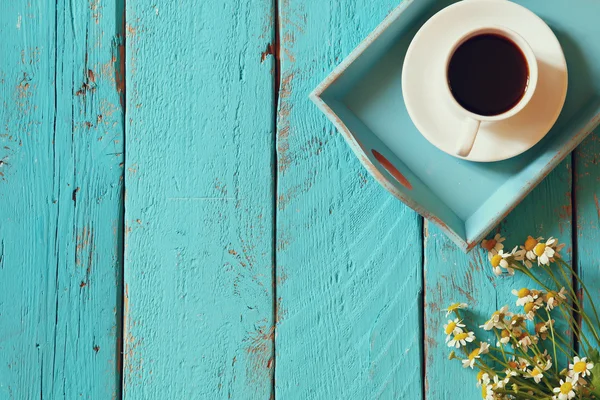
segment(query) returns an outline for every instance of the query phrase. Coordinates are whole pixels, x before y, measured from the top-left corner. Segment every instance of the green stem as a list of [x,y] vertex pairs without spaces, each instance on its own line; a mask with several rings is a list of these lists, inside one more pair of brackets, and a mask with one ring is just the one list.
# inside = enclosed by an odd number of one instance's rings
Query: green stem
[[[584,342],[587,347],[587,351],[584,352],[588,353],[593,348],[590,343],[586,336],[583,332],[581,328],[578,323],[574,322],[573,321],[572,317],[569,321],[570,325],[573,329],[580,340],[580,342],[583,346]],[[577,310],[571,306],[567,304],[564,306],[568,308],[568,309],[581,315],[581,313]]]
[[[600,319],[594,303],[588,290],[586,286],[580,278],[573,268],[569,268],[583,289],[588,298],[590,303],[597,322],[598,326],[600,326]],[[557,258],[557,263],[561,266],[563,265],[569,267],[569,266],[565,261],[560,258]]]
[[[573,330],[579,333],[575,333],[586,342],[588,346],[588,351],[591,346],[586,337],[582,333],[578,325],[574,323],[571,316],[567,316],[565,312],[561,309],[565,318],[565,320],[570,326]],[[552,291],[548,286],[544,284],[538,279],[524,266],[520,266],[518,269],[533,280],[539,285],[547,291]],[[548,273],[557,285],[562,287],[563,285],[560,284],[548,268]],[[574,294],[574,292],[570,285],[566,285]],[[578,303],[577,299],[573,298],[574,302]],[[597,340],[600,345],[600,341],[596,335]],[[580,314],[585,317],[585,312]],[[560,269],[564,276],[564,271],[560,268]]]
[[[548,310],[544,308],[549,319],[545,320],[540,314],[536,314],[541,321],[545,324],[548,324],[550,327],[553,345],[553,347],[558,346],[560,350],[564,353],[567,358],[570,358],[578,354],[574,349],[569,342],[568,342],[561,336],[555,333],[553,326],[554,325],[551,321],[551,316]],[[561,346],[556,343],[556,339],[559,339],[567,348],[568,352]],[[554,359],[557,360],[556,351],[554,347]]]
[[[502,344],[500,341],[501,338],[497,331],[497,328],[493,328],[494,332],[497,338],[498,343]],[[506,354],[504,350],[503,346],[499,348],[501,350],[503,357],[505,361],[506,363],[507,361],[507,359]],[[497,348],[490,346],[490,348],[492,348],[497,349]]]
[[[583,307],[579,301],[579,299],[571,285],[568,285],[569,288],[572,293],[574,299],[574,303],[576,303],[578,310],[574,310],[582,317],[589,327],[597,342],[600,346],[600,337],[591,321],[587,315],[584,311]],[[586,294],[593,309],[594,314],[600,326],[600,322],[598,319],[598,315],[593,301],[587,289],[583,283],[572,268],[569,268],[570,271],[576,278],[584,290]],[[566,278],[566,274],[563,269],[563,264],[569,266],[563,260],[559,258],[557,263],[562,275]]]
[[[578,315],[580,315],[589,327],[594,337],[600,346],[600,339],[596,331],[589,318],[584,311],[575,292],[573,288],[569,284],[565,286],[569,288],[571,300],[573,301],[573,304],[578,308],[575,308],[569,304],[565,304],[570,310]],[[580,339],[580,341],[585,341],[587,345],[589,351],[592,347],[588,339],[583,333],[579,324],[574,321],[571,315],[570,317],[565,316],[565,318],[570,324],[572,328]],[[561,265],[559,263],[559,269],[564,279],[567,280],[566,274]],[[554,281],[558,283],[552,272],[548,270],[549,274]]]

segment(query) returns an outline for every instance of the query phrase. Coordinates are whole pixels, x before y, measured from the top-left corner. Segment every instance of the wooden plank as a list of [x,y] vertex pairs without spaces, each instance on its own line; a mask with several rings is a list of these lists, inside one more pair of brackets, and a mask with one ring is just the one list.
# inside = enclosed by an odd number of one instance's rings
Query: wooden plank
[[2,101],[0,116],[0,334],[0,399],[105,399],[118,397],[120,390],[120,355],[117,346],[120,342],[121,248],[123,148],[123,117],[116,80],[119,60],[117,46],[121,24],[116,16],[121,15],[120,3],[95,0],[83,2],[32,2],[23,0],[0,3],[0,55],[0,90]]
[[[576,219],[576,248],[577,272],[585,284],[593,299],[600,299],[600,260],[598,256],[600,249],[598,245],[600,236],[600,139],[596,133],[592,133],[577,149],[575,155],[575,180],[574,184]],[[584,308],[591,317],[593,312],[588,298],[584,296]],[[589,331],[585,326],[590,342],[592,337]],[[600,305],[595,303],[598,312],[600,310]]]
[[[510,290],[524,287],[539,288],[529,279],[521,275],[496,277],[493,273],[485,251],[479,247],[467,256],[458,250],[436,227],[430,226],[425,243],[425,343],[426,399],[454,398],[455,392],[464,398],[479,398],[482,389],[476,387],[476,372],[464,370],[460,362],[446,360],[451,350],[446,346],[443,325],[449,320],[442,309],[455,302],[467,302],[476,322],[482,324],[496,310],[506,304],[515,312],[520,311],[515,304],[516,299]],[[570,158],[560,164],[507,218],[501,225],[499,232],[506,237],[506,246],[514,246],[525,240],[528,235],[549,237],[553,236],[568,244],[563,253],[569,261],[571,248],[571,179]],[[481,334],[481,329],[471,324],[470,329]]]
[[274,64],[267,47],[273,39],[273,12],[270,0],[234,1],[206,1],[128,0],[127,5],[127,63],[126,200],[124,398],[211,399],[267,399],[271,395],[273,367],[273,208],[274,190],[273,167]]
[[281,44],[281,85],[278,121],[277,262],[276,398],[287,399],[399,399],[420,399],[422,394],[421,361],[421,271],[422,267],[421,218],[379,186],[354,156],[342,137],[309,100],[308,94],[397,4],[396,0],[375,3],[363,0],[348,2],[325,2],[318,0],[288,0],[280,2]]

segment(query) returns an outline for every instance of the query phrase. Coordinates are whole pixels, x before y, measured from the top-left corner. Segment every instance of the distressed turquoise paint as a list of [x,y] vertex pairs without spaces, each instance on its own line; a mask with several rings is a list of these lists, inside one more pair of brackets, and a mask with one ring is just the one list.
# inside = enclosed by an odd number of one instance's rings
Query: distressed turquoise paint
[[[0,3],[0,96],[0,399],[145,398],[323,399],[420,399],[422,383],[429,399],[475,398],[474,376],[448,360],[441,330],[445,317],[439,309],[450,302],[466,299],[480,318],[514,299],[509,289],[529,284],[524,279],[494,278],[481,251],[466,256],[435,228],[423,227],[421,218],[395,199],[370,178],[333,127],[308,100],[308,93],[397,3],[391,0],[373,4],[362,0],[341,3],[300,0],[280,1],[281,89],[277,115],[273,102],[277,68],[267,45],[274,42],[274,11],[271,0],[211,2],[128,1],[127,59],[123,39],[125,3],[118,1],[59,2],[54,5],[22,1]],[[571,191],[576,196],[578,268],[595,295],[600,296],[598,265],[598,141],[589,137],[575,157],[576,185],[571,189],[569,161],[564,162],[500,226],[509,243],[522,240],[527,233],[552,234],[571,242]],[[125,290],[125,340],[124,389],[121,394],[121,300]],[[124,119],[127,123],[127,204],[123,205]],[[122,244],[127,233],[126,286],[122,286]],[[577,81],[570,86],[594,96],[593,90]],[[274,190],[274,150],[277,154],[278,190]],[[273,252],[278,264],[273,282]],[[420,294],[425,281],[425,311]],[[272,130],[277,117],[277,139]]]
[[[600,257],[599,253],[600,233],[600,150],[599,136],[594,132],[580,147],[575,154],[575,180],[574,184],[575,202],[574,206],[577,219],[576,221],[577,245],[576,251],[577,257],[577,272],[584,282],[593,299],[600,299]],[[584,309],[592,316],[593,314],[587,297],[584,302]],[[596,300],[595,306],[600,312],[600,305]]]
[[2,2],[0,6],[0,55],[0,94],[2,101],[0,114],[0,287],[0,399],[108,399],[118,397],[120,388],[119,363],[122,234],[121,230],[123,138],[122,113],[116,84],[117,44],[119,35],[118,2],[93,1],[89,2],[43,2],[21,1]]
[[[467,256],[449,241],[437,227],[429,229],[425,242],[425,319],[426,399],[454,399],[460,391],[462,398],[480,398],[481,390],[475,386],[476,371],[465,371],[459,361],[447,361],[450,350],[444,342],[443,324],[447,321],[443,308],[455,302],[467,302],[471,310],[466,319],[471,324],[469,328],[477,333],[483,332],[473,322],[485,321],[496,310],[507,303],[513,311],[520,311],[515,304],[516,298],[511,293],[511,289],[525,287],[539,289],[531,280],[520,275],[497,277],[493,274],[484,250],[479,248]],[[571,249],[571,181],[570,158],[560,164],[515,210],[501,225],[500,233],[507,237],[506,242],[507,246],[524,242],[528,234],[535,236],[556,237],[567,244],[564,253],[568,262]],[[560,320],[559,315],[554,314],[554,318]]]
[[334,127],[308,99],[308,93],[397,4],[393,0],[373,3],[368,1],[335,2],[289,0],[280,3],[282,81],[278,118],[277,264],[276,399],[420,399],[422,390],[421,367],[421,218],[386,192],[369,176]]
[[126,222],[125,278],[127,301],[125,320],[124,399],[244,399],[248,398],[267,399],[271,395],[273,367],[273,200],[274,192],[273,163],[274,59],[264,52],[273,37],[273,12],[270,0],[234,1],[212,1],[128,0],[127,5],[127,39]]

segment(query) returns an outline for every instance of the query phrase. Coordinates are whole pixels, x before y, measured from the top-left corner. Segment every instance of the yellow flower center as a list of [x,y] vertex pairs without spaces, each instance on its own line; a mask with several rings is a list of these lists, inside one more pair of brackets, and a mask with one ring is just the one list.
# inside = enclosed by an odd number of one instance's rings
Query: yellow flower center
[[482,393],[482,399],[486,399],[487,395],[487,389],[486,385],[482,385],[482,390],[481,395]]
[[533,250],[535,254],[539,257],[543,255],[545,251],[546,245],[542,243],[538,243]]
[[513,361],[509,361],[508,364],[508,366],[512,369],[517,369],[519,365],[518,366],[517,362]]
[[447,311],[451,312],[459,308],[460,307],[460,303],[455,303],[451,305],[447,308]]
[[480,370],[477,375],[477,380],[480,381],[483,379],[483,375],[486,373],[482,370]]
[[533,310],[534,306],[534,303],[532,302],[525,304],[524,309],[525,313],[528,313]]
[[510,337],[510,332],[506,329],[501,332],[501,336],[502,338],[506,338]]
[[532,371],[531,374],[532,376],[536,376],[542,374],[542,373],[539,368],[535,367]]
[[448,335],[452,333],[456,327],[456,323],[454,322],[449,322],[445,330],[445,333]]
[[524,246],[527,251],[531,251],[538,243],[537,240],[530,236],[528,236]]
[[585,371],[586,371],[587,367],[585,362],[581,361],[574,364],[573,370],[577,373],[581,373]]
[[525,288],[523,288],[518,291],[518,297],[520,297],[520,298],[528,296],[531,293],[529,289]]
[[546,294],[546,301],[547,303],[550,299],[554,299],[557,295],[558,294],[554,291],[551,291]]
[[472,360],[478,356],[479,356],[480,350],[479,348],[474,350],[468,355],[469,360]]
[[491,264],[494,268],[498,267],[502,259],[503,258],[499,255],[494,255],[491,260]]
[[468,334],[463,332],[463,333],[458,334],[454,336],[454,340],[457,341],[463,340],[467,338],[468,336]]
[[570,382],[566,382],[561,385],[560,390],[562,394],[569,394],[572,389],[573,386],[572,385]]

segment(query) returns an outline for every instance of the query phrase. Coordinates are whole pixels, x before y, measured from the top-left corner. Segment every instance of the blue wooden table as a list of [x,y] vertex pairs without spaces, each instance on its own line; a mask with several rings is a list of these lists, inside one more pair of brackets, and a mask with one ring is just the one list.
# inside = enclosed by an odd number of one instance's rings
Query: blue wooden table
[[[215,1],[127,0],[45,1],[18,0],[0,2],[0,379],[0,399],[439,399],[478,398],[474,374],[448,361],[442,326],[446,315],[440,310],[451,301],[466,301],[482,316],[513,300],[510,289],[528,285],[522,278],[495,278],[481,249],[466,256],[439,231],[386,192],[364,170],[335,129],[307,98],[309,93],[397,4],[398,0],[225,0]],[[555,235],[568,244],[568,255],[599,297],[600,144],[593,134],[567,159],[503,222],[499,230],[515,244],[528,235]]]

